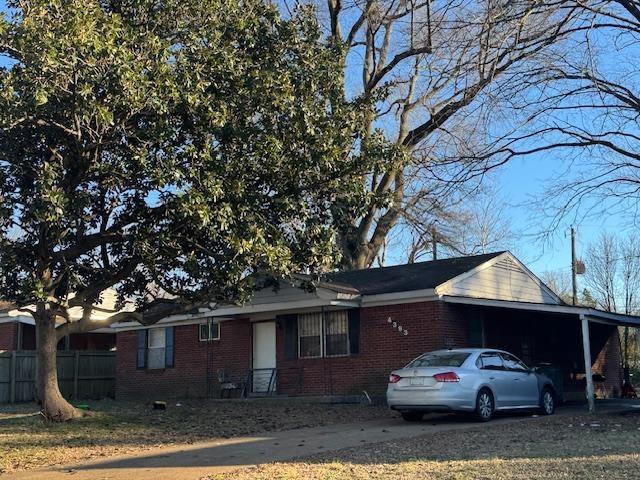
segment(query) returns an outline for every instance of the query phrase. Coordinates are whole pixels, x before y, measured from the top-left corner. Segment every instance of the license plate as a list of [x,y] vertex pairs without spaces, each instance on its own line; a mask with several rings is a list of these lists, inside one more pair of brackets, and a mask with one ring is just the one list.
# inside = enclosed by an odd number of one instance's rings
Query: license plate
[[423,377],[411,377],[410,380],[410,385],[424,385],[425,381],[425,378]]

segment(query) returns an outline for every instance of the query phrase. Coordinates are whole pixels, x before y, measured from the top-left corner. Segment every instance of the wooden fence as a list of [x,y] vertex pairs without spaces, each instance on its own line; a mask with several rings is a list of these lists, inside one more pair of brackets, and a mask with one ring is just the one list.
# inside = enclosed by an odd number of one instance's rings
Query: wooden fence
[[[95,399],[114,396],[115,392],[116,362],[115,352],[84,351],[57,352],[57,362],[58,380],[61,392],[65,398],[72,400]],[[14,351],[0,354],[0,403],[9,403],[30,401],[34,400],[35,390],[36,356],[34,351]]]

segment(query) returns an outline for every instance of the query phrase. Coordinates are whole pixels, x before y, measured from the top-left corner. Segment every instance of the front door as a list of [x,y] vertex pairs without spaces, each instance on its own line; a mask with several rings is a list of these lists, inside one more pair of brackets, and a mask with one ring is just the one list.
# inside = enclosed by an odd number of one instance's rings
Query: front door
[[269,388],[271,384],[271,391],[275,390],[276,347],[276,325],[275,321],[270,321],[266,322],[259,322],[253,323],[253,349],[252,362],[253,376],[252,389],[253,393],[269,393]]

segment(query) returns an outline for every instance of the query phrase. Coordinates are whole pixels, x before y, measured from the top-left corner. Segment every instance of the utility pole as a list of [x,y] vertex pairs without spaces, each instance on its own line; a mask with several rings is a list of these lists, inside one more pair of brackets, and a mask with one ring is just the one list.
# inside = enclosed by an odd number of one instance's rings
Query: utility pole
[[436,228],[435,224],[433,225],[432,226],[432,232],[431,230],[432,236],[431,240],[432,244],[432,250],[433,260],[437,260],[437,247]]
[[572,271],[572,302],[574,306],[578,304],[577,295],[577,272],[576,249],[576,232],[574,227],[572,225],[571,230],[571,247],[572,265],[571,263]]

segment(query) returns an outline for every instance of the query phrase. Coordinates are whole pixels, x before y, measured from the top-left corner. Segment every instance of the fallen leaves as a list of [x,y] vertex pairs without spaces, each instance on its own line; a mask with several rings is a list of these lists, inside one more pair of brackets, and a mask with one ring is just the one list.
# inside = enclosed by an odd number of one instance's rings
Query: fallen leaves
[[67,464],[98,457],[105,457],[142,451],[161,446],[168,446],[282,430],[374,419],[392,415],[385,408],[355,405],[311,404],[297,400],[290,403],[284,400],[265,399],[261,400],[191,400],[168,404],[166,411],[154,411],[150,404],[107,400],[91,403],[93,415],[71,422],[60,424],[45,424],[36,416],[30,415],[39,408],[33,404],[4,405],[0,407],[0,473],[4,472]]

